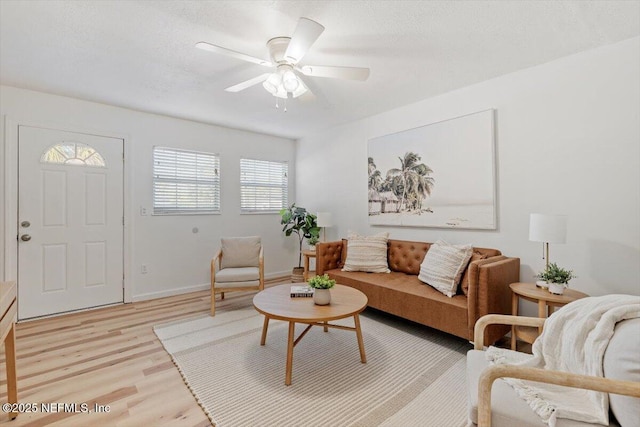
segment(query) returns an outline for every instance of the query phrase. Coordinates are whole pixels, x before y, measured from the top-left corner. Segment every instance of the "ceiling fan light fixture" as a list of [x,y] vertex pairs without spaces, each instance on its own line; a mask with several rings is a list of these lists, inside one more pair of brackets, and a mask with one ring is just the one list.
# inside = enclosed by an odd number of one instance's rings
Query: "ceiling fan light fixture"
[[296,77],[298,81],[298,86],[292,93],[292,98],[296,98],[302,95],[308,91],[308,89],[302,80],[297,76]]
[[279,86],[277,90],[273,95],[279,98],[283,99],[287,99],[288,97],[288,93],[283,86]]
[[282,77],[282,81],[284,88],[287,92],[293,92],[299,87],[300,83],[298,78],[293,71],[289,70],[285,71]]
[[275,95],[281,85],[282,81],[282,77],[279,72],[274,72],[276,73],[273,73],[267,78],[263,84],[263,87],[269,92]]

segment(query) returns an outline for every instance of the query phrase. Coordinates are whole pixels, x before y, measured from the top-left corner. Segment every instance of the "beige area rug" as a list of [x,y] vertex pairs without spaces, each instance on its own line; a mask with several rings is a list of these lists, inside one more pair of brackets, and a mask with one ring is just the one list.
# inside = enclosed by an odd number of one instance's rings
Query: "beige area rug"
[[[376,312],[365,311],[361,317],[367,364],[361,364],[355,333],[331,328],[327,334],[319,327],[313,327],[294,349],[292,386],[284,386],[286,353],[287,323],[271,320],[265,347],[259,344],[263,318],[252,308],[242,308],[233,311],[157,326],[154,330],[183,376],[185,382],[216,427],[266,426],[322,426],[459,427],[467,424],[465,373],[466,351],[471,347],[466,341]],[[353,319],[335,322],[353,326]],[[296,325],[296,337],[302,330],[304,325]]]

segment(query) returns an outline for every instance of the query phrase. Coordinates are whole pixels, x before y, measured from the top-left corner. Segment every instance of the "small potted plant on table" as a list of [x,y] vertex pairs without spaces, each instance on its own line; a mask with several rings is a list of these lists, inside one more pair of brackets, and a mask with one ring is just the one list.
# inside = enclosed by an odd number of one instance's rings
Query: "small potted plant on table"
[[313,298],[315,305],[326,305],[330,304],[331,298],[330,289],[334,287],[337,281],[330,279],[328,275],[325,274],[320,276],[315,276],[308,280],[309,287],[314,288],[314,293]]
[[549,287],[548,292],[559,295],[563,294],[565,287],[568,287],[568,284],[571,279],[576,277],[572,270],[568,270],[560,267],[555,263],[550,263],[546,270],[539,274],[537,277],[546,281]]

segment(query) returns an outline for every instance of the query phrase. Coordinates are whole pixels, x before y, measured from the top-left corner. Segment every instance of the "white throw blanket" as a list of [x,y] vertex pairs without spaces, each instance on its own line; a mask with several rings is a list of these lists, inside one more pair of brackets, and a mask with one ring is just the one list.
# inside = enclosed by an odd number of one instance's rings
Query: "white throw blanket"
[[[491,347],[486,351],[486,356],[489,361],[496,364],[511,364],[603,377],[603,357],[617,322],[627,319],[640,317],[640,297],[628,295],[607,295],[600,297],[588,297],[573,302],[561,308],[546,320],[543,332],[533,344],[533,356],[522,357],[522,353]],[[609,425],[608,414],[609,409],[608,394],[600,392],[508,378],[505,379],[542,419],[551,427],[555,426],[556,418],[566,418],[584,422]]]

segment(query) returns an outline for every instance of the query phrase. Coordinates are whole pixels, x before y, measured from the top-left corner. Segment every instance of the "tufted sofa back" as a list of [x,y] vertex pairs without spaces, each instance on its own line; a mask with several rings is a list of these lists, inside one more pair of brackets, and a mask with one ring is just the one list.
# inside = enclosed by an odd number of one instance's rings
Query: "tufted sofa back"
[[[391,270],[408,274],[415,275],[419,274],[420,266],[432,243],[389,239],[388,242],[388,265]],[[317,245],[317,270],[318,274],[322,274],[329,269],[342,268],[346,259],[347,253],[347,240],[343,239],[339,241],[323,243]],[[495,249],[481,248],[473,248],[475,252],[491,257],[501,255],[500,251]]]
[[388,261],[389,267],[392,271],[396,271],[414,275],[418,275],[420,270],[420,266],[427,252],[432,243],[397,240],[390,239],[388,242]]
[[[418,275],[420,270],[420,266],[432,243],[397,240],[389,239],[388,244],[388,263],[391,270],[413,275]],[[501,255],[500,251],[495,249],[481,248],[473,248],[475,252],[491,257]]]

